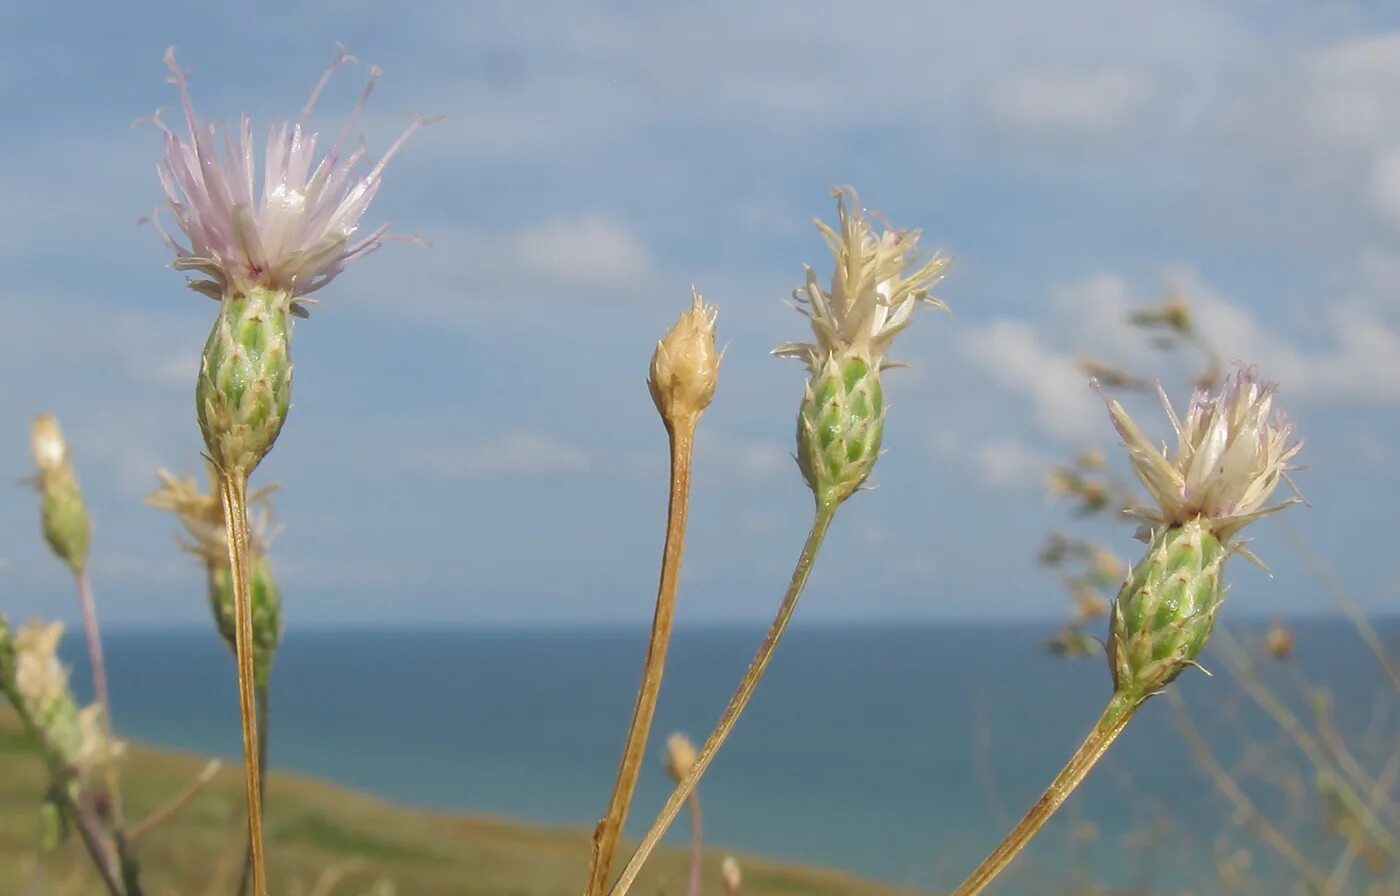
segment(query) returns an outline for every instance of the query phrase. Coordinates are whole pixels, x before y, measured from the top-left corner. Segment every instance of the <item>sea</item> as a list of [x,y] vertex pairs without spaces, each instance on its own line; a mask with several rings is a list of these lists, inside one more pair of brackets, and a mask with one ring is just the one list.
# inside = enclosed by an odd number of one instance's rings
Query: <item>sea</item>
[[[746,714],[699,789],[708,844],[833,867],[899,884],[935,890],[956,884],[1039,794],[1094,721],[1110,692],[1109,672],[1102,658],[1072,660],[1050,656],[1042,646],[1050,625],[899,624],[794,626]],[[635,693],[646,633],[639,629],[289,631],[275,663],[271,703],[271,763],[413,806],[483,813],[551,825],[591,827],[606,802]],[[1019,863],[1002,894],[1069,892],[1089,881],[1108,893],[1209,886],[1225,857],[1245,855],[1262,876],[1274,862],[1194,759],[1169,700],[1151,700],[1101,766]],[[125,737],[203,754],[236,757],[240,746],[232,658],[212,631],[112,631],[106,641],[116,724]],[[1178,683],[1190,712],[1220,763],[1247,784],[1260,808],[1324,857],[1338,845],[1298,806],[1317,777],[1293,742],[1254,707],[1208,655],[1214,678],[1192,669]],[[1302,717],[1311,718],[1308,688],[1324,688],[1337,724],[1362,760],[1394,748],[1400,729],[1397,695],[1355,633],[1340,621],[1296,622],[1296,653],[1290,664],[1260,663],[1265,680]],[[680,730],[700,742],[713,724],[761,637],[761,628],[738,626],[681,630],[674,637],[656,723],[629,830],[640,834],[670,790],[659,756],[665,735]],[[86,680],[79,638],[64,645],[78,687]],[[1400,653],[1400,623],[1381,627],[1392,653]],[[1238,635],[1247,646],[1261,643],[1262,630],[1245,625]],[[670,836],[685,842],[684,816]]]

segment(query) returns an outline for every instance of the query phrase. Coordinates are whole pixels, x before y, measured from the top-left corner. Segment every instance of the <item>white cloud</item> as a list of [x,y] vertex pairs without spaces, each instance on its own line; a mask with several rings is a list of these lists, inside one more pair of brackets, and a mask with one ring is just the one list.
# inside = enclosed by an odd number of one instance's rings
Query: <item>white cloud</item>
[[1292,401],[1341,402],[1390,406],[1400,403],[1400,331],[1366,303],[1358,300],[1321,302],[1310,317],[1306,346],[1268,324],[1253,312],[1217,293],[1189,270],[1176,276],[1190,299],[1202,329],[1227,358],[1258,365],[1267,377],[1279,380]]
[[410,466],[429,476],[452,480],[474,480],[525,477],[550,477],[585,472],[593,467],[592,460],[587,453],[563,440],[543,434],[527,432],[510,432],[466,446],[432,448],[418,452],[409,462]]
[[570,287],[591,292],[613,292],[631,294],[646,284],[653,274],[653,263],[647,247],[630,231],[618,222],[592,215],[574,219],[558,219],[509,234],[503,244],[505,259],[528,280],[537,279],[561,287]]
[[991,486],[1011,488],[1025,486],[1041,482],[1049,463],[1043,455],[1023,443],[1010,439],[1000,438],[984,443],[977,447],[974,456],[984,482]]
[[1155,87],[1151,75],[1145,71],[1123,67],[1105,67],[1081,71],[1045,69],[1024,72],[1002,80],[993,87],[984,98],[986,112],[993,125],[1011,131],[1069,136],[1085,139],[1100,138],[1120,131],[1134,120],[1152,97]]
[[1080,370],[1074,356],[1049,346],[1030,322],[1005,318],[997,318],[982,326],[967,325],[961,346],[967,357],[999,385],[1023,394],[1030,400],[1034,419],[1040,428],[1051,435],[1067,441],[1078,440],[1101,420],[1101,406],[1090,389],[1086,375]]

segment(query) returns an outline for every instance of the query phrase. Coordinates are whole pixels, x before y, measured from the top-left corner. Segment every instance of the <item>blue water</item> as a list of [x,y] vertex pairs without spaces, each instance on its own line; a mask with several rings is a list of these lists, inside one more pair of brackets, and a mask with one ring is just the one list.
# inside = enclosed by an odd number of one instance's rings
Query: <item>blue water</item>
[[[955,883],[1035,798],[1096,717],[1109,691],[1103,662],[1054,660],[1036,648],[1046,628],[908,625],[895,627],[794,628],[746,715],[701,788],[708,839],[733,848],[835,866],[901,883],[932,887]],[[540,822],[590,827],[607,798],[644,648],[642,631],[499,631],[289,632],[273,673],[272,762],[409,804],[486,812]],[[1208,858],[1214,839],[1228,828],[1229,808],[1189,761],[1166,700],[1151,702],[1100,769],[1029,853],[1006,892],[1048,893],[1081,863],[1105,884],[1126,890],[1143,882],[1190,884],[1194,872],[1179,857],[1192,849]],[[236,756],[240,746],[231,659],[212,632],[119,632],[107,638],[116,721],[124,736],[205,753]],[[674,641],[654,738],[682,729],[698,741],[713,723],[760,637],[756,628],[680,631]],[[1392,696],[1373,660],[1347,628],[1320,623],[1300,626],[1297,660],[1313,680],[1331,686],[1342,730],[1395,737],[1396,721],[1374,715]],[[1198,720],[1228,760],[1239,754],[1237,725],[1267,733],[1280,761],[1306,772],[1298,757],[1240,703],[1227,676],[1188,675],[1180,681]],[[670,790],[653,746],[630,827],[640,832]],[[77,682],[85,681],[76,638],[66,644]],[[1083,840],[1084,822],[1094,823],[1099,836]],[[1400,641],[1400,626],[1385,631],[1393,645]],[[1297,692],[1285,675],[1279,689]]]

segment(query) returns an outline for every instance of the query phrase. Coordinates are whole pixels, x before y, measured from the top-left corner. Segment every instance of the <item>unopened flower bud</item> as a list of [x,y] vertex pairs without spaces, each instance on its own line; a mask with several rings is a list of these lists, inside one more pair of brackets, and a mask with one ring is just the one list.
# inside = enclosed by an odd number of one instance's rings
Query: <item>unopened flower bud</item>
[[91,536],[91,524],[76,477],[69,463],[67,447],[56,419],[51,414],[43,414],[35,418],[31,430],[31,449],[39,472],[34,480],[40,493],[42,532],[51,549],[76,573],[81,573],[85,567]]
[[[256,555],[252,565],[250,587],[253,640],[253,660],[255,681],[261,685],[266,685],[275,653],[280,643],[282,627],[280,594],[266,556]],[[236,617],[234,611],[234,590],[230,567],[225,565],[208,567],[208,587],[211,607],[219,634],[231,651],[236,651]]]
[[196,412],[209,455],[225,473],[248,475],[272,448],[290,408],[292,373],[289,350],[289,321],[291,294],[255,286],[244,294],[226,295],[205,347],[196,386]]
[[815,372],[807,385],[797,420],[797,459],[805,480],[821,505],[840,503],[856,491],[869,476],[879,455],[884,423],[884,408],[879,368],[861,357],[829,356],[824,365]]
[[1221,572],[1228,550],[1202,520],[1192,520],[1182,525],[1161,528],[1152,539],[1143,558],[1132,571],[1115,600],[1110,629],[1109,658],[1116,692],[1130,698],[1145,698],[1160,691],[1196,660],[1211,633],[1222,598]]
[[714,337],[717,312],[714,306],[706,304],[698,292],[692,290],[692,305],[658,343],[651,359],[648,385],[656,407],[667,424],[697,417],[712,401],[716,386],[721,353],[716,351]]
[[739,896],[742,879],[741,869],[737,861],[731,856],[726,856],[723,860],[721,867],[721,878],[726,896]]
[[678,732],[670,735],[667,740],[663,760],[667,773],[675,780],[679,782],[687,775],[697,759],[697,754],[694,746],[687,736]]

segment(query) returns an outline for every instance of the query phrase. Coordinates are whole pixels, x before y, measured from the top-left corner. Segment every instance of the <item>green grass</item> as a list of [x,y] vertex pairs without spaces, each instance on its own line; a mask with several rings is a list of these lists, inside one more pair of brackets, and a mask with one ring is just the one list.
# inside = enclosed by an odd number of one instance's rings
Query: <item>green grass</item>
[[[578,829],[537,827],[494,818],[407,809],[308,777],[278,773],[270,777],[267,822],[270,879],[274,896],[309,896],[324,874],[343,874],[338,883],[315,896],[364,896],[378,879],[392,880],[397,896],[579,896],[588,858],[588,832]],[[177,816],[147,834],[138,845],[148,896],[225,896],[235,890],[244,846],[241,769],[229,765]],[[39,827],[38,805],[46,784],[44,769],[7,708],[0,708],[0,893],[28,894]],[[901,891],[823,869],[781,863],[739,854],[746,878],[744,896],[898,896]],[[121,767],[128,817],[140,819],[184,788],[204,764],[200,757],[134,745]],[[95,896],[103,891],[74,838],[43,861],[44,896]],[[660,850],[633,891],[636,896],[681,896],[689,858],[681,847]],[[706,855],[706,896],[719,896],[720,851]]]

